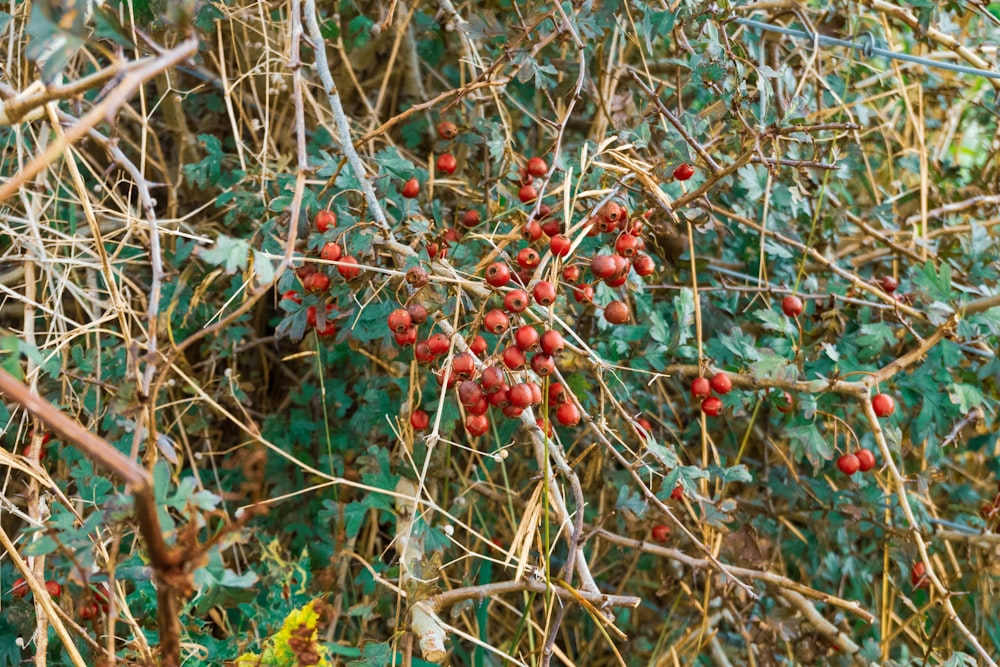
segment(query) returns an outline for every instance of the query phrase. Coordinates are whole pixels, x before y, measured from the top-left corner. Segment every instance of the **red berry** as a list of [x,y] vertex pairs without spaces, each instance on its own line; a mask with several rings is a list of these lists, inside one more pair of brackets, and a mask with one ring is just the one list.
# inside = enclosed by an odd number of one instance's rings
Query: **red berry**
[[343,265],[336,267],[341,276],[347,280],[351,280],[359,276],[361,271],[357,265],[359,260],[352,256],[345,256],[340,261],[351,266],[345,266]]
[[892,276],[884,276],[879,281],[882,288],[886,293],[891,294],[898,289],[898,283],[897,279]]
[[541,204],[538,209],[538,211],[534,217],[538,220],[542,220],[548,217],[551,213],[551,208],[545,204]]
[[527,294],[524,290],[516,289],[506,294],[503,303],[505,308],[509,311],[515,313],[521,313],[529,306],[529,299]]
[[722,400],[715,396],[709,396],[702,401],[701,408],[702,412],[709,416],[717,416],[722,411]]
[[475,210],[467,210],[462,214],[461,221],[464,227],[470,228],[474,227],[481,222],[481,217],[479,212]]
[[426,322],[428,315],[426,308],[422,305],[418,303],[407,305],[407,310],[411,317],[411,321],[415,326]]
[[318,231],[322,233],[336,226],[336,216],[334,212],[327,210],[321,210],[316,215],[314,219],[314,223]]
[[859,471],[861,465],[859,459],[854,453],[849,453],[840,457],[837,462],[838,469],[844,474],[850,476]]
[[484,328],[495,335],[499,335],[506,331],[509,325],[509,318],[502,310],[494,309],[486,313],[484,317]]
[[486,282],[493,287],[499,288],[504,286],[510,281],[510,270],[503,262],[494,262],[487,267],[485,275]]
[[452,364],[452,374],[459,378],[470,378],[475,370],[475,363],[473,357],[467,353],[461,353],[453,357]]
[[628,276],[625,274],[621,274],[615,277],[607,279],[603,282],[610,287],[615,288],[624,285],[627,281]]
[[652,434],[652,426],[651,422],[647,419],[641,417],[636,420],[639,427],[647,434]]
[[94,601],[89,601],[80,606],[79,613],[81,620],[91,620],[97,617],[99,612],[98,602]]
[[572,243],[571,239],[567,236],[562,234],[557,234],[550,239],[550,250],[554,256],[564,257],[568,255],[570,251]]
[[13,583],[11,594],[16,598],[22,598],[26,596],[30,590],[24,578],[18,578]]
[[296,270],[296,274],[299,279],[303,281],[309,276],[317,272],[319,270],[315,264],[307,263],[297,269]]
[[704,377],[697,377],[692,381],[691,390],[693,397],[697,399],[702,399],[708,397],[711,393],[711,387],[709,379]]
[[548,306],[555,302],[556,298],[556,291],[551,282],[545,280],[537,282],[532,291],[536,303],[542,306]]
[[396,333],[401,333],[411,326],[412,322],[412,317],[407,309],[400,308],[392,311],[387,318],[389,329]]
[[537,347],[540,337],[536,329],[528,324],[520,327],[515,331],[514,338],[516,346],[524,352],[530,351]]
[[894,410],[894,401],[892,397],[888,395],[879,393],[872,398],[872,406],[875,413],[878,417],[883,418],[892,414]]
[[316,332],[320,338],[330,338],[335,336],[337,332],[336,323],[329,319],[327,319],[322,327],[316,324]]
[[436,164],[437,170],[445,174],[450,175],[454,173],[457,168],[457,160],[451,153],[444,153],[438,157]]
[[576,426],[581,421],[581,416],[578,408],[573,403],[567,402],[560,405],[557,409],[556,414],[556,418],[560,425],[567,427]]
[[541,223],[541,228],[544,234],[549,237],[554,237],[562,233],[564,228],[562,221],[558,218],[550,218]]
[[483,370],[480,378],[480,382],[484,392],[488,394],[494,393],[500,389],[504,382],[504,375],[502,370],[495,366],[489,366]]
[[465,406],[469,406],[478,402],[483,398],[483,393],[479,384],[472,380],[465,380],[458,386],[458,393],[460,402]]
[[791,412],[794,408],[794,400],[791,394],[787,391],[783,391],[782,399],[783,403],[779,404],[777,408],[779,412],[783,413],[787,413]]
[[484,435],[489,429],[489,423],[487,415],[477,415],[471,414],[466,417],[465,426],[470,435],[478,437]]
[[540,262],[540,257],[537,251],[529,247],[519,250],[517,257],[517,262],[519,266],[525,269],[534,269]]
[[426,429],[429,424],[430,418],[427,412],[421,409],[417,409],[411,414],[410,421],[413,428],[418,431]]
[[721,372],[716,374],[711,378],[710,383],[713,390],[720,395],[726,395],[732,388],[732,382],[728,375],[724,372]]
[[481,357],[487,348],[487,342],[481,335],[477,335],[467,344],[471,352],[478,357]]
[[673,175],[676,180],[685,181],[691,178],[694,173],[694,167],[687,163],[682,163],[675,168]]
[[467,413],[475,415],[485,415],[488,411],[490,405],[485,396],[481,396],[478,401],[466,407]]
[[446,353],[450,346],[450,341],[443,333],[435,333],[428,340],[428,345],[431,352],[435,355],[440,355]]
[[505,365],[512,370],[517,370],[523,367],[526,362],[526,358],[524,352],[515,346],[509,346],[502,352],[502,357]]
[[523,409],[529,407],[532,403],[532,393],[530,388],[527,383],[519,383],[510,387],[508,391],[508,399],[511,405]]
[[538,177],[544,176],[548,171],[548,166],[545,160],[539,157],[533,157],[528,160],[526,167],[528,173],[533,176]]
[[874,468],[876,464],[876,461],[873,452],[865,447],[856,452],[855,455],[859,462],[859,468],[861,472],[867,472]]
[[509,387],[503,382],[498,389],[492,393],[487,393],[487,399],[490,405],[497,408],[502,408],[509,405],[508,395],[509,391]]
[[506,417],[511,418],[518,418],[523,412],[523,408],[508,404],[502,408],[502,412]]
[[787,317],[798,317],[803,311],[803,304],[800,298],[794,295],[788,295],[783,298],[781,306],[782,310]]
[[567,401],[568,399],[567,391],[561,383],[557,382],[554,382],[549,384],[548,395],[550,404],[559,404]]
[[417,339],[417,334],[416,327],[410,326],[403,331],[395,333],[395,337],[396,343],[402,347],[413,345]]
[[683,498],[684,494],[682,486],[678,485],[672,490],[670,497],[673,500],[680,500]]
[[56,581],[52,580],[45,581],[45,587],[50,596],[55,597],[59,596],[62,590],[61,584]]
[[521,186],[518,195],[519,198],[522,203],[529,203],[535,201],[538,195],[536,190],[531,184]]
[[553,356],[557,355],[563,351],[565,344],[563,337],[558,331],[552,330],[547,330],[542,335],[540,339],[540,344],[542,352],[547,355]]
[[624,302],[616,300],[609,303],[605,308],[604,314],[607,321],[613,324],[623,324],[629,321],[630,315],[628,307]]
[[552,438],[553,434],[552,424],[550,421],[547,425],[547,429],[545,420],[541,417],[536,419],[536,424],[539,430],[543,432],[547,437]]
[[329,288],[330,280],[326,274],[321,272],[317,272],[311,274],[304,279],[303,284],[306,291],[313,293],[320,293],[324,292]]
[[668,526],[660,524],[653,527],[651,533],[652,538],[654,541],[664,543],[668,541],[671,531]]
[[597,255],[592,258],[590,266],[591,272],[595,278],[602,280],[615,276],[618,267],[613,255]]
[[929,586],[929,582],[926,576],[926,569],[923,562],[918,561],[913,564],[911,570],[911,583],[914,588],[926,588]]
[[340,245],[334,242],[327,242],[320,251],[320,258],[327,261],[339,261],[342,256],[342,249]]
[[536,353],[531,360],[531,366],[533,371],[540,377],[546,377],[553,374],[555,371],[555,363],[551,356],[543,353]]
[[618,254],[626,258],[634,256],[637,252],[637,248],[638,242],[636,237],[626,233],[621,233],[615,243],[615,249]]
[[584,284],[574,287],[574,299],[579,303],[591,303],[594,298],[594,290],[592,286]]
[[536,220],[531,220],[524,224],[521,231],[521,235],[523,239],[529,242],[534,242],[541,238],[543,230],[540,224]]
[[414,198],[418,197],[420,189],[420,183],[416,178],[412,178],[405,182],[401,190],[402,196],[406,198]]
[[458,128],[453,122],[444,121],[437,124],[437,133],[441,140],[449,141],[455,138],[458,133]]
[[414,346],[414,357],[417,362],[423,364],[429,363],[433,360],[435,355],[431,352],[429,345],[427,341],[419,341]]
[[297,304],[301,304],[302,302],[301,296],[294,290],[289,290],[284,293],[281,298],[283,300],[288,300],[293,302]]
[[578,281],[580,277],[580,268],[575,265],[571,266],[568,266],[563,269],[562,276],[563,280],[574,283]]
[[646,277],[652,275],[655,271],[655,262],[649,255],[641,254],[633,261],[633,267],[638,275],[642,277]]

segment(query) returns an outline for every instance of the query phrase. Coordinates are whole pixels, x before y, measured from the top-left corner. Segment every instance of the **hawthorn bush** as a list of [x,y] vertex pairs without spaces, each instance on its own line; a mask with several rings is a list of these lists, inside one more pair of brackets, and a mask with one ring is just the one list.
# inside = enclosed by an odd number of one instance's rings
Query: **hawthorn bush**
[[995,665],[1000,649],[1000,500],[997,432],[1000,320],[1000,138],[996,54],[1000,3],[785,2],[481,2],[106,2],[14,3],[0,18],[5,69],[0,81],[2,303],[0,664],[300,665],[775,664]]

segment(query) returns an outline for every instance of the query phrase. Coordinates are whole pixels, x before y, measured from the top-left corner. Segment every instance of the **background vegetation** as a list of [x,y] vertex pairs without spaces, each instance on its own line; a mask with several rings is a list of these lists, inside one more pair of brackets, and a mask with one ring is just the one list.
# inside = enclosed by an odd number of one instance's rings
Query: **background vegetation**
[[[773,665],[780,664],[993,665],[1000,650],[998,443],[1000,80],[761,30],[744,18],[995,73],[1000,3],[912,1],[602,2],[252,2],[49,2],[8,2],[1,16],[0,365],[44,402],[3,389],[1,466],[0,664],[357,665]],[[507,382],[537,381],[544,400],[511,418],[490,407],[484,432],[445,383],[461,370],[452,364],[480,334],[487,345],[472,374],[499,361],[512,334],[486,332],[483,319],[515,285],[494,290],[483,281],[487,265],[500,260],[518,274],[518,254],[531,246],[541,262],[520,271],[528,291],[545,278],[557,287],[554,306],[533,305],[512,320],[559,332],[567,343],[551,377],[511,371]],[[591,258],[613,252],[621,231],[589,234],[618,203],[656,272],[601,282],[591,275]],[[413,336],[446,335],[447,350],[425,363],[388,328],[391,311],[416,303],[430,314]],[[715,417],[702,412],[691,383],[725,372],[733,383]],[[541,204],[573,244],[566,258],[552,257],[548,232],[530,240]],[[863,449],[874,453],[874,469],[846,476],[840,457]],[[533,184],[539,199],[522,203],[530,157],[545,160]],[[580,299],[568,265],[594,288],[593,303]],[[609,323],[604,306],[624,301],[630,321]],[[582,419],[557,412],[557,381]],[[305,291],[305,263],[330,279]],[[883,419],[870,399],[891,396],[895,409]],[[789,294],[803,301],[801,315],[781,310]],[[688,181],[673,177],[682,163],[695,167]]]

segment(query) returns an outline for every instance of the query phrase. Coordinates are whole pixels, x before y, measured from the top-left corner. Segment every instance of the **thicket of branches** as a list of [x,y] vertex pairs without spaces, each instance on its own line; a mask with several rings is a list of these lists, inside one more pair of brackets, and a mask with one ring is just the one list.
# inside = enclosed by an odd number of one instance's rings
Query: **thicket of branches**
[[[862,2],[360,2],[15,2],[1,15],[0,202],[0,466],[0,665],[35,664],[363,665],[994,664],[1000,651],[998,402],[1000,77],[995,66],[1000,16],[998,3]],[[856,42],[857,50],[819,40],[819,35]],[[919,60],[885,58],[872,46]]]

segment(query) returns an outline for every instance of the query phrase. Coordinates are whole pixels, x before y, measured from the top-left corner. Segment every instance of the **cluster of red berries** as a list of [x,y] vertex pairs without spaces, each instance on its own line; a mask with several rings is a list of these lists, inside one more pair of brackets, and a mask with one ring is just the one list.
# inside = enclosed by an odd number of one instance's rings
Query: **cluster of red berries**
[[544,159],[536,156],[529,159],[524,167],[521,168],[519,174],[521,182],[521,187],[518,193],[519,200],[523,203],[530,203],[535,201],[538,197],[538,192],[534,185],[534,179],[544,177],[548,172],[548,164]]
[[[19,599],[24,598],[30,591],[28,584],[24,578],[19,578],[14,581],[11,591],[12,596]],[[44,585],[50,596],[55,597],[59,596],[62,591],[62,587],[59,582],[52,580],[47,580]]]
[[[295,270],[301,284],[301,290],[288,290],[282,296],[282,300],[288,300],[297,304],[302,304],[303,294],[315,295],[321,299],[329,290],[331,283],[331,276],[320,264],[307,261]],[[319,259],[330,262],[339,262],[336,268],[337,273],[345,280],[350,281],[356,279],[361,272],[358,258],[345,254],[340,244],[330,240],[320,248]],[[332,303],[326,302],[318,310],[316,305],[310,305],[307,309],[307,322],[309,326],[314,327],[320,337],[332,337],[338,332],[333,319],[336,309]],[[333,211],[323,210],[315,215],[313,223],[317,231],[322,234],[336,227],[336,215]]]
[[691,386],[692,396],[696,399],[701,399],[701,411],[710,416],[717,416],[721,412],[723,405],[720,398],[711,395],[712,390],[721,396],[730,392],[732,388],[732,381],[725,372],[718,372],[710,379],[700,376],[694,379]]
[[838,459],[837,464],[838,469],[844,474],[850,476],[859,471],[863,472],[867,472],[871,470],[875,467],[876,461],[873,453],[868,448],[862,448],[856,452],[845,454]]

